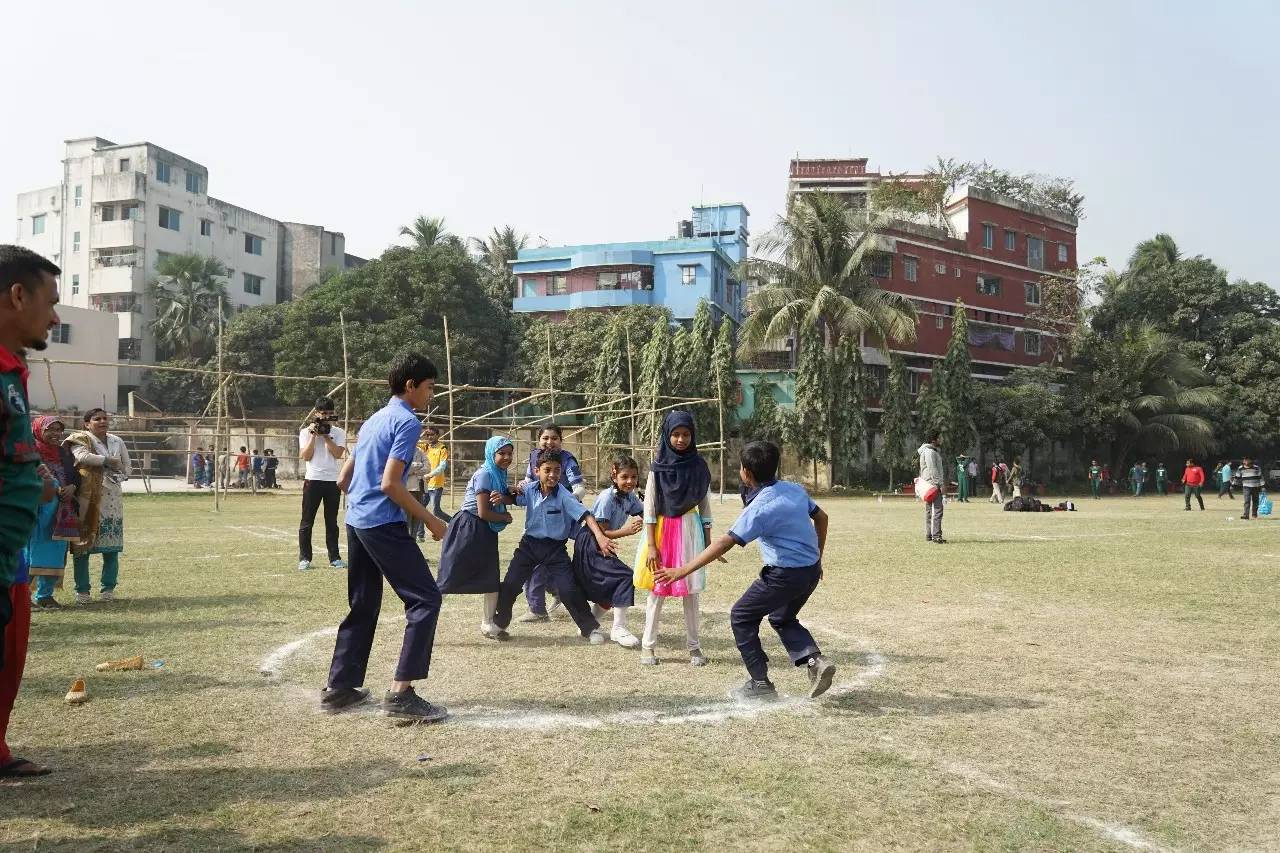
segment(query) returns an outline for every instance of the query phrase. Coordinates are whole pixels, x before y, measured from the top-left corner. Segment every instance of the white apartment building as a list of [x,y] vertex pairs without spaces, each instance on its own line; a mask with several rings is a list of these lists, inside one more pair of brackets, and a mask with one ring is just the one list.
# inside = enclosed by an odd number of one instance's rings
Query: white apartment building
[[[45,255],[62,268],[61,297],[63,304],[113,313],[118,320],[118,360],[154,363],[156,353],[149,326],[155,312],[146,291],[156,276],[156,264],[168,254],[197,253],[219,259],[230,271],[226,285],[234,310],[289,300],[317,282],[324,269],[357,267],[364,260],[346,254],[343,234],[312,225],[280,221],[211,197],[207,167],[148,142],[119,145],[98,137],[67,140],[61,183],[18,195],[17,243]],[[122,369],[120,395],[142,384],[142,369]]]
[[[28,386],[30,401],[34,411],[84,411],[97,407],[112,409],[117,406],[118,368],[109,364],[117,359],[116,320],[110,313],[60,304],[58,310],[60,324],[51,331],[47,350],[27,352],[30,375]],[[91,362],[95,364],[71,364],[54,362]]]

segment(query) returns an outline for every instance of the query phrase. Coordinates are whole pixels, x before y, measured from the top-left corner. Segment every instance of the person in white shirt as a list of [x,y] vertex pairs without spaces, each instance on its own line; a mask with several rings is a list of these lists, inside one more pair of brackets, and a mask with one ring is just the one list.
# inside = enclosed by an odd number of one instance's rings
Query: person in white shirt
[[340,495],[338,486],[339,462],[347,453],[345,432],[335,424],[337,419],[333,401],[325,396],[316,401],[313,416],[299,435],[300,456],[305,463],[301,521],[299,529],[299,570],[309,570],[312,562],[312,529],[317,511],[323,504],[327,554],[331,567],[339,569],[347,568],[339,553],[339,530],[337,519]]

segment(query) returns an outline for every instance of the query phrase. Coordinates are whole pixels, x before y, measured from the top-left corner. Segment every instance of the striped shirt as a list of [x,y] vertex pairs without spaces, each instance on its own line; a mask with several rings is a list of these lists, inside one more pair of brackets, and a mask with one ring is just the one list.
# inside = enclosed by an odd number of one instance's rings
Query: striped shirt
[[1257,464],[1249,466],[1241,466],[1236,469],[1234,476],[1235,481],[1245,488],[1258,489],[1263,486],[1262,470]]

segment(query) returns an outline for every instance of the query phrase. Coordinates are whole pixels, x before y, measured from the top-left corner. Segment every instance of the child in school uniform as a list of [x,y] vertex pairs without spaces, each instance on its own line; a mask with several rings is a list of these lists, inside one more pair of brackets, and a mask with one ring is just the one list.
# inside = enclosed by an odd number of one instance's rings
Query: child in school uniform
[[529,577],[540,566],[583,637],[595,646],[605,642],[598,622],[592,614],[584,591],[574,576],[572,566],[565,546],[580,520],[590,530],[601,554],[615,555],[615,547],[583,504],[560,482],[562,467],[558,451],[542,450],[537,458],[538,485],[520,484],[515,502],[526,509],[525,531],[499,588],[498,598],[492,624],[503,634],[511,622],[513,605]]
[[[633,570],[616,556],[604,554],[598,549],[593,532],[583,524],[576,533],[573,560],[574,573],[593,605],[593,614],[598,620],[606,609],[612,609],[613,622],[610,639],[625,648],[636,648],[641,642],[629,629],[627,623],[628,609],[634,605],[634,587]],[[611,462],[611,478],[613,485],[599,495],[591,513],[607,538],[614,541],[637,534],[642,530],[643,506],[634,493],[638,482],[638,464],[631,456],[620,455]]]
[[[562,447],[563,438],[561,428],[552,422],[541,429],[537,446],[531,450],[525,480],[528,484],[536,484],[538,478],[536,472],[538,455],[545,449],[560,453],[562,464],[561,481],[578,500],[582,501],[586,495],[585,479],[578,461],[574,455]],[[548,608],[546,602],[546,572],[539,566],[526,584],[524,590],[529,609],[518,621],[522,623],[537,623],[550,621],[550,613],[561,607],[558,602]]]
[[439,586],[443,594],[478,594],[482,596],[481,633],[491,639],[506,639],[507,635],[492,624],[491,618],[497,603],[499,584],[499,553],[498,534],[513,520],[505,505],[509,488],[507,473],[513,459],[514,445],[508,437],[499,435],[488,438],[484,449],[485,462],[469,479],[460,511],[451,518],[443,541],[439,569]]
[[816,698],[830,688],[836,667],[822,655],[816,641],[796,617],[822,579],[821,559],[827,535],[828,517],[798,484],[776,480],[781,450],[769,441],[751,441],[740,452],[742,482],[749,488],[744,498],[745,509],[728,532],[679,568],[661,568],[655,573],[662,582],[675,583],[715,561],[735,546],[758,540],[764,568],[731,610],[731,622],[736,643],[751,678],[733,694],[738,700],[768,700],[777,697],[776,689],[768,676],[768,659],[759,640],[760,621],[766,616],[778,634],[793,665],[806,667],[810,685],[809,697]]
[[708,660],[699,648],[699,596],[706,586],[705,570],[694,572],[691,577],[674,582],[657,581],[655,574],[659,567],[676,568],[706,548],[712,522],[708,497],[711,478],[709,467],[697,449],[694,419],[688,411],[668,411],[662,426],[662,433],[646,483],[644,513],[645,537],[637,555],[634,586],[650,591],[642,640],[641,665],[657,665],[659,661],[656,648],[661,610],[667,598],[681,598],[685,618],[687,646],[692,666],[704,666]]

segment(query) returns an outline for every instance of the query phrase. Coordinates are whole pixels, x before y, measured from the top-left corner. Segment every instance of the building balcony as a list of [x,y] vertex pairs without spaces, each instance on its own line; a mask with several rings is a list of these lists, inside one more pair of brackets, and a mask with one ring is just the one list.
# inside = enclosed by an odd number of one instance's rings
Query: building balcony
[[131,247],[140,246],[145,230],[145,223],[134,218],[114,221],[93,223],[91,230],[91,237],[90,248],[95,249]]
[[117,202],[142,200],[145,192],[146,177],[144,173],[131,171],[93,176],[91,190],[91,199],[94,204],[108,204]]
[[142,292],[144,285],[144,269],[139,265],[116,265],[118,266],[96,267],[91,270],[89,280],[89,295]]
[[633,290],[617,289],[619,290],[593,290],[545,296],[529,296],[516,298],[513,302],[513,310],[520,313],[561,312],[582,308],[611,308],[638,305],[654,305],[653,291],[637,289]]

